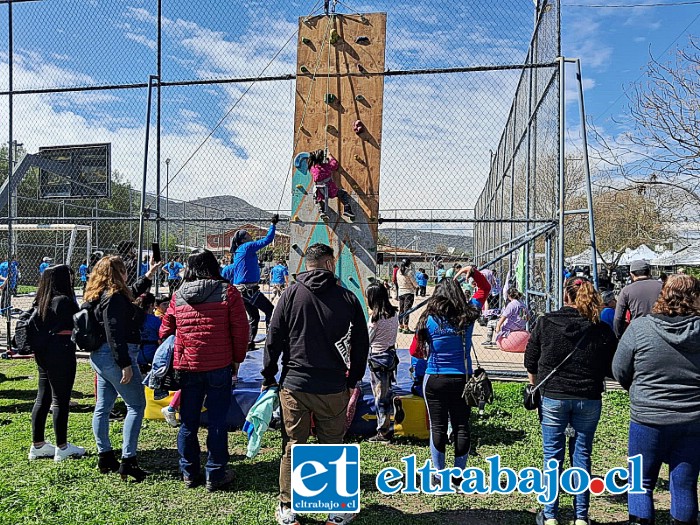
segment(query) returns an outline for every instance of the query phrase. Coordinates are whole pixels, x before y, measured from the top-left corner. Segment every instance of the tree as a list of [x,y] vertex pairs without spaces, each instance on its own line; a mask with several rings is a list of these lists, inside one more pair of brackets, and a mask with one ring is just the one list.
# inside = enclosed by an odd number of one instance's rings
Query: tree
[[435,247],[435,253],[443,255],[445,255],[449,253],[449,251],[446,245],[442,244],[437,244]]
[[700,44],[692,36],[686,49],[679,49],[674,60],[662,62],[652,56],[647,66],[646,78],[632,86],[628,94],[632,130],[613,139],[608,139],[598,134],[597,148],[601,162],[609,166],[628,182],[642,188],[659,187],[675,195],[675,209],[697,216],[700,204]]

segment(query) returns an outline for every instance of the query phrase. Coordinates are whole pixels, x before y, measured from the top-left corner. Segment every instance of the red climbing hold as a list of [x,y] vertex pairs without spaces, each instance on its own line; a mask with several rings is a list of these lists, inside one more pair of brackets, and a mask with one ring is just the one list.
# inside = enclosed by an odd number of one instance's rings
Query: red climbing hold
[[353,125],[353,130],[357,135],[364,133],[366,130],[364,123],[360,120],[356,120]]

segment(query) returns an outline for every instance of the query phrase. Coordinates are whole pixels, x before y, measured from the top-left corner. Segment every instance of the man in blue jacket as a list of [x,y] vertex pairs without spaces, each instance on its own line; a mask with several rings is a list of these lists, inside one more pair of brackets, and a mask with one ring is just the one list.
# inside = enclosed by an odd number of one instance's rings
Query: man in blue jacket
[[249,350],[254,350],[260,317],[259,311],[264,311],[267,328],[269,326],[274,306],[260,290],[260,270],[257,252],[273,242],[276,230],[276,225],[279,220],[279,215],[275,214],[271,219],[271,224],[265,238],[254,241],[249,232],[243,229],[237,231],[232,238],[231,244],[232,264],[224,268],[223,276],[236,286],[243,297],[245,307],[249,318],[250,328]]

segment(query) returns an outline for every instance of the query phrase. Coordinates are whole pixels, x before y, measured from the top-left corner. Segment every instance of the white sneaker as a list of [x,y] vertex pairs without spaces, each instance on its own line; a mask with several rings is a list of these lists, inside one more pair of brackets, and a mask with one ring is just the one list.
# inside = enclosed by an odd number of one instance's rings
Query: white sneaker
[[299,525],[296,515],[292,510],[291,507],[285,507],[280,503],[279,503],[275,512],[275,519],[278,525]]
[[45,442],[42,446],[37,448],[33,444],[30,448],[28,456],[28,460],[37,460],[35,459],[54,457],[55,451],[55,446],[48,442]]
[[325,525],[345,525],[353,521],[357,517],[358,513],[333,513],[329,514]]
[[74,445],[69,442],[64,450],[59,447],[55,447],[54,462],[60,462],[69,458],[79,458],[83,456],[86,452],[84,448]]
[[165,420],[170,426],[174,427],[178,427],[179,425],[177,418],[177,413],[175,410],[171,410],[171,407],[168,406],[161,409],[161,413],[163,414]]

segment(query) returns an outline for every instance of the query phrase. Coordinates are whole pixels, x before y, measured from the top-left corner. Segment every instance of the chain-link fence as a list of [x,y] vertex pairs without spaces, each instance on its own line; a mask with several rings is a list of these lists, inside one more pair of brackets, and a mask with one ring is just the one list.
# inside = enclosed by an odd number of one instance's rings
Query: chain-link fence
[[[166,256],[187,253],[193,246],[205,246],[226,257],[231,232],[245,225],[265,228],[271,213],[288,214],[291,203],[290,170],[293,151],[298,17],[323,14],[323,2],[275,0],[237,4],[219,0],[197,2],[148,0],[99,2],[46,0],[38,2],[0,2],[0,45],[0,120],[10,124],[9,142],[0,151],[0,176],[6,180],[9,166],[17,167],[25,154],[46,146],[97,143],[111,143],[111,195],[97,198],[39,198],[39,170],[31,168],[7,203],[0,203],[0,213],[14,225],[37,226],[37,230],[18,231],[9,249],[5,232],[0,231],[0,252],[14,251],[21,265],[23,285],[35,285],[38,263],[46,256],[78,266],[88,251],[114,252],[120,240],[138,241],[142,182],[145,173],[144,247],[159,239]],[[387,12],[386,61],[383,111],[378,274],[388,276],[395,261],[409,255],[433,277],[438,262],[488,262],[500,253],[496,246],[544,229],[553,220],[559,141],[559,93],[556,60],[560,53],[559,2],[514,0],[498,2],[382,1],[359,5],[330,0],[337,13]],[[541,262],[545,244],[540,237],[525,246],[531,298],[551,292],[551,267]],[[90,240],[84,232],[38,229],[47,223],[90,227]],[[287,226],[282,223],[280,239],[268,257],[285,255]],[[502,278],[516,265],[513,254],[501,260]]]

